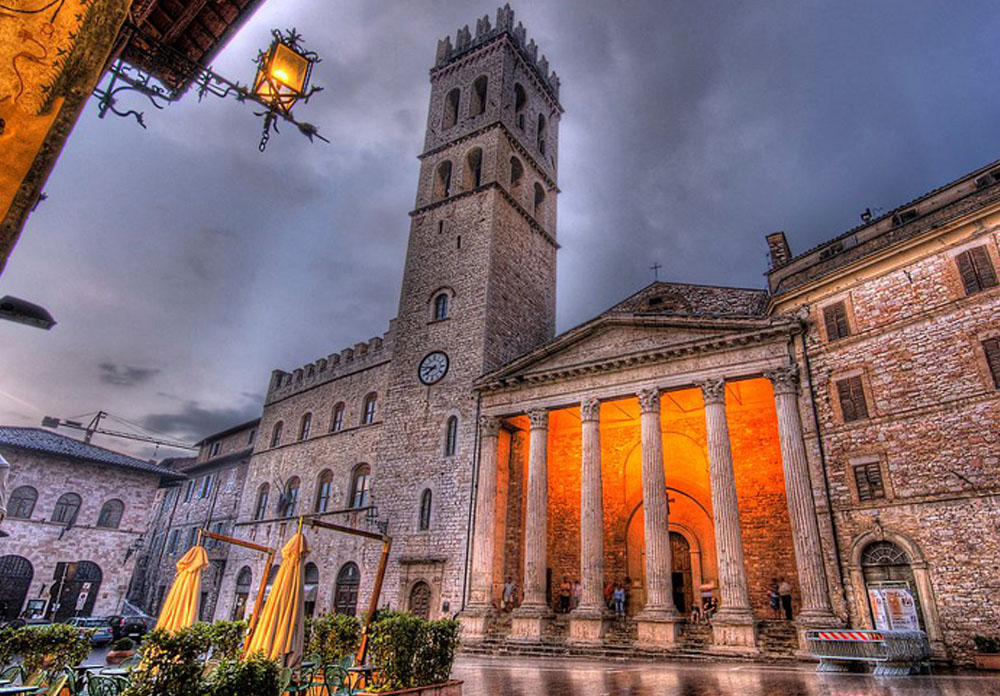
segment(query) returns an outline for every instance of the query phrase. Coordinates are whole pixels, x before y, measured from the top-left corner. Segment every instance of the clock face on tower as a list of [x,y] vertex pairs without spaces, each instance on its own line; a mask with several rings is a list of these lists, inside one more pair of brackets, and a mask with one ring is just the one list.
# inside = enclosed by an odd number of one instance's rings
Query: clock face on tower
[[418,369],[419,380],[426,385],[430,385],[439,381],[446,375],[449,365],[449,361],[448,357],[444,352],[438,351],[434,351],[425,356],[421,362]]

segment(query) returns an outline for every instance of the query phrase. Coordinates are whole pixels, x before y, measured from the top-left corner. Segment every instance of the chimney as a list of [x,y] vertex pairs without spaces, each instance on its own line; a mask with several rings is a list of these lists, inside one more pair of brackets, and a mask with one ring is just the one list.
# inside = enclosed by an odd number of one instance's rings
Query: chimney
[[771,264],[771,269],[776,269],[788,263],[792,257],[791,251],[784,232],[780,231],[766,235],[766,240],[768,244]]

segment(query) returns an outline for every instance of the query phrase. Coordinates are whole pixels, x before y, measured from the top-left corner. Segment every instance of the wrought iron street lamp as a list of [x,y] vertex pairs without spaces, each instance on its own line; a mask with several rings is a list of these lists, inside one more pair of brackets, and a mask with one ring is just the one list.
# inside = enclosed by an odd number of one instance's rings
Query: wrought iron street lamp
[[258,68],[252,92],[260,102],[270,106],[269,111],[265,115],[265,122],[260,149],[264,150],[272,126],[277,133],[276,120],[278,116],[290,117],[293,106],[300,100],[306,101],[321,88],[308,86],[313,65],[320,60],[316,53],[303,50],[301,46],[301,36],[293,29],[284,33],[272,31],[273,40],[267,52],[261,52],[257,58]]

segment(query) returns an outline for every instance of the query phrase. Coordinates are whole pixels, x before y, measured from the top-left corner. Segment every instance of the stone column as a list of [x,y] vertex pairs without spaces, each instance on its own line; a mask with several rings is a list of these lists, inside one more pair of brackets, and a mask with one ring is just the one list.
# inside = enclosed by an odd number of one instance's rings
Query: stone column
[[535,641],[540,640],[545,624],[552,616],[546,600],[547,539],[548,490],[547,467],[548,412],[544,410],[529,411],[530,426],[527,503],[525,520],[524,575],[524,594],[521,606],[513,612],[511,634],[512,638]]
[[484,416],[480,417],[480,446],[478,484],[476,499],[472,563],[470,583],[470,607],[492,606],[493,597],[493,578],[494,544],[496,515],[497,469],[498,445],[500,421],[495,417]]
[[802,604],[797,619],[800,628],[821,625],[831,626],[840,624],[832,612],[816,513],[798,404],[799,381],[797,367],[792,365],[764,374],[772,382],[777,413],[778,430],[784,477]]
[[671,645],[676,642],[678,617],[672,594],[672,563],[669,536],[669,516],[664,467],[660,418],[660,398],[659,389],[643,389],[638,395],[640,411],[642,459],[641,464],[645,545],[645,606],[637,617],[639,644],[658,646]]
[[720,587],[721,605],[712,622],[714,644],[712,649],[729,652],[757,652],[757,641],[755,623],[749,599],[735,479],[725,403],[725,380],[711,378],[700,383],[704,399],[710,474],[710,483]]
[[570,639],[576,642],[601,643],[604,632],[603,614],[605,610],[603,592],[604,572],[603,553],[603,500],[599,412],[601,403],[595,398],[586,398],[581,404],[581,511],[580,518],[581,540],[581,595],[580,604],[572,613],[570,619]]

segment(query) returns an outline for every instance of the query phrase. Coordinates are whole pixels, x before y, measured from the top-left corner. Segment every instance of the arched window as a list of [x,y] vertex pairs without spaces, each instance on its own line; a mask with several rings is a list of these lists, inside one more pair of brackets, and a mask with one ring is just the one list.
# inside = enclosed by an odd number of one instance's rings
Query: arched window
[[466,158],[466,164],[464,182],[464,190],[472,190],[479,187],[482,182],[482,169],[483,153],[481,148],[476,147],[470,150]]
[[457,450],[458,417],[454,416],[450,416],[446,423],[446,431],[444,452],[446,456],[454,456]]
[[377,394],[373,392],[367,395],[364,400],[363,404],[361,424],[366,425],[374,423],[375,421],[377,405]]
[[527,99],[525,91],[523,87],[520,83],[515,83],[514,91],[515,97],[514,112],[515,110],[515,122],[518,128],[524,131],[525,125],[525,117],[524,110],[527,103]]
[[469,116],[473,117],[484,113],[487,105],[488,81],[488,77],[484,75],[477,78],[473,83],[472,97],[470,103]]
[[515,188],[519,186],[523,177],[524,170],[521,161],[515,156],[510,157],[510,182],[511,188]]
[[370,498],[370,465],[363,463],[355,467],[352,475],[348,507],[353,508],[360,508],[368,505]]
[[0,620],[5,622],[17,619],[20,615],[24,604],[29,592],[33,578],[33,567],[29,560],[19,555],[5,555],[0,557]]
[[420,531],[425,531],[429,529],[430,525],[432,498],[432,493],[430,489],[425,489],[422,493],[420,499],[419,523],[418,527]]
[[300,441],[304,440],[308,438],[311,426],[312,412],[308,412],[303,415],[300,423],[299,438]]
[[100,512],[97,523],[97,527],[117,529],[120,525],[124,509],[124,503],[118,499],[113,499],[104,503]]
[[66,493],[59,498],[54,509],[51,521],[71,525],[75,523],[82,501],[81,497],[75,493]]
[[252,587],[252,569],[248,566],[244,566],[239,572],[236,580],[235,597],[231,620],[236,621],[242,620],[245,615],[246,607]]
[[282,432],[283,428],[283,421],[279,421],[274,424],[270,444],[271,447],[275,447],[279,445],[281,441]]
[[335,589],[334,606],[335,613],[351,616],[356,615],[357,609],[358,588],[360,584],[360,572],[357,565],[352,562],[347,562],[338,572]]
[[260,520],[266,517],[269,494],[269,484],[265,482],[261,484],[258,490],[254,511],[254,520]]
[[433,200],[441,200],[451,195],[451,185],[452,165],[449,160],[445,160],[438,165],[435,172],[433,191]]
[[544,190],[540,184],[536,182],[534,186],[534,214],[536,218],[540,217],[541,207],[545,199],[545,194]]
[[537,145],[540,153],[544,155],[546,152],[546,122],[545,117],[541,114],[539,114],[537,128]]
[[332,491],[333,473],[329,469],[322,471],[317,480],[316,497],[314,511],[320,513],[326,512],[330,510],[332,505]]
[[460,89],[456,88],[448,92],[446,96],[442,121],[442,128],[447,129],[452,127],[457,123],[460,98]]
[[343,423],[345,408],[345,404],[342,402],[338,402],[333,408],[331,419],[330,432],[339,432],[343,427]]
[[290,517],[296,514],[301,482],[298,476],[293,476],[286,482],[281,501],[281,516]]
[[447,293],[442,292],[435,297],[434,302],[434,309],[433,316],[434,320],[442,320],[448,317],[448,310],[449,298]]
[[12,491],[8,506],[8,514],[10,518],[26,519],[30,519],[37,501],[38,495],[37,490],[30,486],[20,486]]
[[319,577],[318,567],[313,562],[307,562],[304,571],[304,607],[306,616],[311,618],[314,614],[318,589]]

